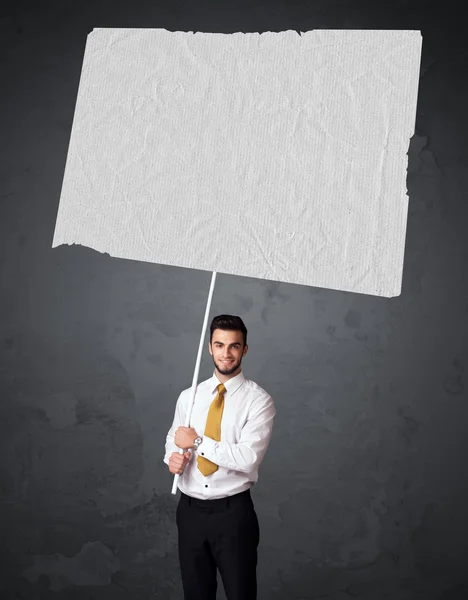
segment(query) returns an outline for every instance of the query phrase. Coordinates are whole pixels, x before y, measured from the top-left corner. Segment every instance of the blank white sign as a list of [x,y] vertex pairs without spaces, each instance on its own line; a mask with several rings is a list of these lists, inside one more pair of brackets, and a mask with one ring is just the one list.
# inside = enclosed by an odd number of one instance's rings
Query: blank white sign
[[408,201],[406,185],[407,151],[414,131],[422,39],[419,31],[328,30],[227,34],[172,32],[162,29],[96,29],[88,35],[53,244],[79,244],[116,257],[270,280],[390,297],[401,293]]

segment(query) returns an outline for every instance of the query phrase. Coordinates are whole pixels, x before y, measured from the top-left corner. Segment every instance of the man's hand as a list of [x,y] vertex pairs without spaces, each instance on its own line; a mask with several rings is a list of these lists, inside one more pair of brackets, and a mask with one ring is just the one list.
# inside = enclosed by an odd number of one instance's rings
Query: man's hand
[[186,449],[193,448],[194,441],[198,436],[194,428],[181,426],[176,430],[174,438],[174,442],[176,446],[182,449]]
[[192,454],[188,451],[182,454],[176,452],[172,453],[169,459],[169,469],[171,473],[175,475],[178,474],[182,474],[186,465],[189,461]]

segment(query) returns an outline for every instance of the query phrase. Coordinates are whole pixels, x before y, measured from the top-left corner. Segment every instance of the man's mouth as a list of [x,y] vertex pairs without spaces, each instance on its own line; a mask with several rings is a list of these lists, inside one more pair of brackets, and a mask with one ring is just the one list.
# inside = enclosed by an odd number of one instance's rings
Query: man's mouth
[[221,362],[225,364],[229,364],[233,362],[233,360],[227,360],[229,361],[222,360]]

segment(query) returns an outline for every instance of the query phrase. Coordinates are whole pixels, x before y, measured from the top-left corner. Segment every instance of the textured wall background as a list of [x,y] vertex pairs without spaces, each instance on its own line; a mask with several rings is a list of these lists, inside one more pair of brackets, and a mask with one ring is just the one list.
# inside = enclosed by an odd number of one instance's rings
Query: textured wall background
[[[162,461],[165,437],[179,392],[191,384],[211,273],[115,260],[80,246],[51,249],[52,239],[86,37],[93,27],[163,27],[171,30],[227,32],[325,28],[422,29],[423,55],[416,133],[411,145],[408,181],[410,207],[402,297],[390,300],[221,275],[217,279],[211,314],[240,314],[249,330],[249,349],[243,372],[271,393],[278,408],[274,435],[253,496],[260,522],[259,600],[358,599],[468,599],[467,436],[468,287],[467,48],[462,14],[452,2],[338,0],[317,2],[195,3],[178,1],[162,3],[56,2],[9,5],[1,14],[1,126],[2,148],[0,192],[0,448],[1,556],[0,593],[1,600],[181,598],[175,517],[177,499],[170,494],[173,479]],[[206,349],[199,379],[210,377],[213,363]]]

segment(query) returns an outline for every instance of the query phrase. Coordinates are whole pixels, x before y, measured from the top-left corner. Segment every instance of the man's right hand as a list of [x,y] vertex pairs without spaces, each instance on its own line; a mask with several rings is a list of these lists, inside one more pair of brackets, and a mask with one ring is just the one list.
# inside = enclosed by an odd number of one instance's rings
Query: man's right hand
[[186,465],[190,461],[191,454],[188,450],[183,454],[176,452],[172,453],[169,459],[169,471],[173,474],[182,474]]

